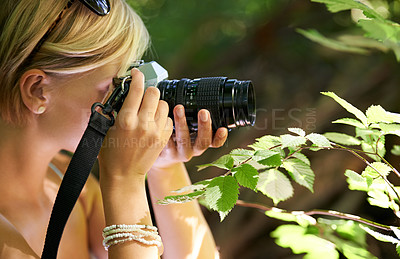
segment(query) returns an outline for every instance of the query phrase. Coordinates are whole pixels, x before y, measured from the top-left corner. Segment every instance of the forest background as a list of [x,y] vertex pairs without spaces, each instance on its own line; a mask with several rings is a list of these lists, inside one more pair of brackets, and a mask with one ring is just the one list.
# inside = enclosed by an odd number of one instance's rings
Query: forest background
[[[346,112],[330,99],[320,94],[320,92],[332,91],[364,111],[372,104],[379,104],[389,111],[399,112],[400,80],[399,65],[394,54],[381,47],[363,54],[339,52],[314,43],[299,33],[297,29],[316,29],[327,36],[336,37],[346,34],[363,36],[355,25],[349,11],[333,14],[326,10],[326,6],[305,0],[137,0],[129,2],[142,17],[150,33],[152,40],[151,50],[145,56],[145,60],[155,60],[169,71],[170,79],[191,78],[210,76],[222,76],[242,80],[251,79],[255,87],[257,102],[257,121],[255,126],[232,131],[224,147],[208,151],[200,157],[192,159],[187,165],[193,182],[217,176],[222,172],[215,168],[210,168],[197,172],[196,165],[208,163],[236,148],[245,148],[257,138],[267,134],[274,135],[286,134],[289,127],[299,127],[309,132],[347,131],[348,127],[330,123],[335,119],[345,117]],[[330,209],[358,215],[389,225],[399,225],[390,211],[370,206],[365,199],[365,192],[349,191],[344,174],[346,168],[362,172],[363,163],[344,152],[331,152],[322,151],[309,156],[316,178],[313,193],[295,184],[295,196],[279,204],[280,208],[293,210]],[[290,249],[280,248],[269,234],[282,222],[265,216],[262,212],[254,209],[235,207],[222,223],[217,212],[204,211],[220,250],[222,258],[244,258],[248,259],[269,258],[301,258],[301,255],[293,255]],[[369,250],[379,258],[396,258],[394,246],[368,238]],[[390,10],[391,20],[400,22],[400,1],[376,1],[370,1]],[[243,189],[239,199],[273,205],[272,201],[266,197]],[[400,163],[388,154],[389,158],[395,166]],[[395,138],[388,137],[387,142],[400,142]],[[344,39],[356,41],[357,37]]]

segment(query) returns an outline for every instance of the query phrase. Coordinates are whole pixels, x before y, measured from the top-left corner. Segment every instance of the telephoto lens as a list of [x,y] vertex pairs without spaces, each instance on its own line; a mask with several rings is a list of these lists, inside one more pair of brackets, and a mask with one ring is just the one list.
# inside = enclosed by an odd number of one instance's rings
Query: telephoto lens
[[229,79],[225,77],[211,77],[209,78],[170,80],[164,80],[158,83],[157,87],[160,91],[161,95],[161,99],[167,101],[170,107],[170,116],[173,116],[172,111],[177,104],[181,104],[185,107],[187,122],[190,131],[197,131],[198,124],[197,117],[197,113],[202,109],[207,109],[210,113],[212,121],[212,126],[214,131],[221,127],[226,127],[230,129],[238,127],[253,126],[255,122],[255,99],[252,81],[239,81],[235,79]]
[[[161,81],[155,86],[160,90],[161,98],[169,104],[169,115],[173,120],[173,109],[176,105],[181,104],[185,107],[185,113],[188,127],[191,132],[196,132],[198,128],[197,114],[202,109],[207,109],[210,113],[212,121],[212,127],[214,131],[221,127],[225,127],[229,129],[254,125],[256,117],[255,96],[252,81],[241,81],[234,79],[229,79],[226,77],[210,77],[197,79],[165,80]],[[122,101],[117,108],[117,112],[121,107],[123,100],[128,92],[131,81],[131,77],[127,77],[114,80],[114,85],[122,87],[121,96]]]

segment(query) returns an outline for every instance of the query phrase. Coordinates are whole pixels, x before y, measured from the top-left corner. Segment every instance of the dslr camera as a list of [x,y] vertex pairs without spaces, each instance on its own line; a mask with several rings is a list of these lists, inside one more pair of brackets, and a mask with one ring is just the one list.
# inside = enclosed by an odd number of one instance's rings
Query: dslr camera
[[[256,118],[255,105],[255,97],[252,81],[241,81],[224,77],[209,77],[193,79],[168,80],[168,72],[161,66],[157,62],[153,61],[146,63],[139,61],[131,66],[139,69],[145,75],[145,88],[152,86],[157,87],[160,91],[160,98],[169,104],[169,117],[173,118],[173,109],[176,105],[181,104],[185,107],[185,113],[188,127],[191,132],[196,132],[198,128],[197,113],[202,109],[207,109],[210,113],[212,121],[212,127],[215,132],[220,127],[225,127],[229,130],[235,128],[249,126],[253,126]],[[115,78],[113,82],[115,89],[103,107],[103,113],[110,115],[114,119],[112,112],[118,112],[122,106],[124,100],[128,94],[131,81],[131,76],[127,75],[120,78]]]

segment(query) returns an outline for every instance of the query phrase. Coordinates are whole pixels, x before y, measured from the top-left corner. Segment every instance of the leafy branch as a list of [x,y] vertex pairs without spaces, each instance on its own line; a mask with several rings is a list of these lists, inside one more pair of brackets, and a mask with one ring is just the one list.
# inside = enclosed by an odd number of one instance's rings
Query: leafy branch
[[[335,247],[329,253],[336,259],[339,252],[349,257],[364,255],[366,259],[375,257],[368,252],[365,236],[366,232],[381,241],[394,243],[400,252],[400,231],[397,227],[384,225],[358,216],[330,210],[292,211],[286,211],[281,209],[239,200],[240,189],[246,188],[271,198],[275,205],[292,197],[294,193],[292,181],[312,191],[315,178],[310,161],[304,152],[308,151],[315,152],[321,150],[340,150],[348,152],[365,163],[365,169],[360,173],[347,169],[345,173],[349,189],[366,192],[368,202],[372,205],[392,210],[396,216],[400,218],[400,187],[393,184],[388,180],[388,174],[393,173],[399,177],[399,171],[384,158],[386,153],[385,136],[390,134],[400,136],[400,114],[388,112],[378,105],[371,105],[365,113],[355,107],[332,92],[321,93],[331,98],[355,117],[338,119],[333,122],[355,127],[355,136],[334,132],[328,132],[323,134],[313,133],[308,134],[300,128],[288,128],[289,133],[278,136],[267,135],[257,139],[248,149],[235,149],[211,163],[198,166],[199,171],[209,167],[217,167],[227,171],[223,174],[214,178],[201,181],[175,191],[177,195],[167,196],[158,203],[163,204],[188,202],[197,199],[204,205],[210,209],[218,212],[222,221],[236,205],[260,209],[264,211],[266,216],[299,224],[294,230],[294,225],[283,225],[271,234],[279,245],[292,248],[293,252],[319,255],[320,252],[304,243],[300,248],[294,240],[289,242],[286,235],[293,235],[281,229],[290,228],[296,238],[309,239],[322,245]],[[343,237],[338,231],[339,226],[350,224],[346,222],[356,222],[362,225],[351,225],[351,232],[346,232]],[[396,236],[382,234],[366,226],[383,231],[388,231]],[[394,146],[391,153],[400,154],[400,146]],[[324,216],[336,218],[336,220],[327,220]]]
[[[359,10],[359,12],[352,12],[351,15],[355,25],[350,35],[345,31],[339,37],[333,38],[326,37],[314,29],[303,30],[298,28],[298,32],[309,39],[324,46],[339,51],[366,55],[374,49],[384,51],[393,50],[398,62],[400,59],[400,47],[398,43],[400,39],[400,24],[389,19],[388,14],[389,3],[385,1],[368,1],[346,0],[312,0],[310,1],[325,4],[328,10],[333,13],[351,10]],[[353,31],[360,31],[355,36]]]
[[[355,221],[375,228],[387,231],[392,231],[393,226],[383,225],[358,216],[331,210],[323,210],[317,209],[309,211],[290,211],[284,210],[274,207],[269,207],[261,204],[253,203],[246,202],[241,200],[237,200],[236,205],[244,207],[253,208],[258,209],[264,211],[267,215],[271,217],[275,217],[279,219],[283,219],[289,221],[288,219],[291,218],[295,221],[298,221],[298,217],[304,215],[308,216],[319,215],[329,216],[342,219]],[[310,222],[314,222],[314,219],[309,219]],[[288,217],[289,213],[291,216]],[[287,217],[281,215],[283,214]]]

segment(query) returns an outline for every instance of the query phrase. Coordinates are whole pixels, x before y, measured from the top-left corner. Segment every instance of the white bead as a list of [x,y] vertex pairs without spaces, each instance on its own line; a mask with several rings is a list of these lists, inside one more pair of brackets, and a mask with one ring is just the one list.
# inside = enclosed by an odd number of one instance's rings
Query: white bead
[[132,225],[119,224],[113,225],[104,228],[103,233],[104,240],[103,241],[103,245],[106,250],[110,247],[117,244],[122,243],[129,241],[135,241],[146,245],[162,247],[162,242],[161,238],[158,234],[158,230],[155,226],[141,225]]

